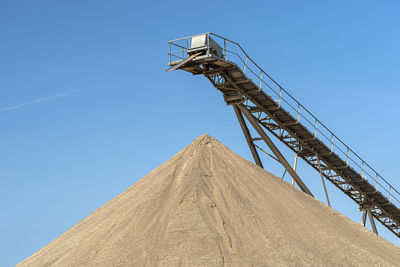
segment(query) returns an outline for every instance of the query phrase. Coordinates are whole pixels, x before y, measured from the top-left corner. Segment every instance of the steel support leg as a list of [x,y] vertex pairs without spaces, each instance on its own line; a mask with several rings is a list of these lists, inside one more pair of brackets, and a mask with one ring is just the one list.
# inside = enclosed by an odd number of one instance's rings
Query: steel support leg
[[[297,166],[298,155],[296,152],[295,158],[293,170],[296,172]],[[291,184],[294,185],[294,178],[292,178],[292,180]]]
[[258,123],[256,119],[242,104],[237,104],[237,106],[258,133],[260,136],[265,142],[281,163],[296,182],[300,189],[311,196],[313,196],[311,192],[294,170],[292,168],[272,141],[266,134],[259,124]]
[[241,112],[237,106],[233,104],[233,108],[237,117],[241,127],[244,134],[249,147],[254,159],[255,163],[262,168],[263,168],[263,166],[258,153],[255,146],[248,128]]
[[369,217],[372,229],[375,234],[378,234],[375,223],[374,219],[371,213],[370,209],[367,209],[368,217]]
[[366,227],[366,217],[368,216],[370,221],[371,227],[374,233],[377,234],[378,234],[374,219],[373,217],[370,209],[366,208],[367,209],[363,209],[362,222],[362,226]]
[[328,194],[325,183],[324,178],[321,167],[320,161],[318,155],[316,155],[318,166],[319,171],[321,178],[323,186],[327,201],[328,206],[331,207],[331,206]]
[[287,171],[285,170],[287,169],[285,169],[281,179],[284,179],[284,177]]
[[365,210],[363,210],[362,220],[362,224],[361,222],[362,226],[366,227],[364,226],[366,226],[366,221],[367,211]]

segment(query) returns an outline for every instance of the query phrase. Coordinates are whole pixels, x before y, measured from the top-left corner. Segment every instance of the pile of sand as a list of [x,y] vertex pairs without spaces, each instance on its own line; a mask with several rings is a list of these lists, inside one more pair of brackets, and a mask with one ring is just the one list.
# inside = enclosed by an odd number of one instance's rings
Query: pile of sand
[[204,135],[199,137],[190,145],[55,240],[21,263],[22,266],[222,266],[369,266],[400,266],[400,249],[315,199],[305,194],[289,184],[239,156],[212,137]]

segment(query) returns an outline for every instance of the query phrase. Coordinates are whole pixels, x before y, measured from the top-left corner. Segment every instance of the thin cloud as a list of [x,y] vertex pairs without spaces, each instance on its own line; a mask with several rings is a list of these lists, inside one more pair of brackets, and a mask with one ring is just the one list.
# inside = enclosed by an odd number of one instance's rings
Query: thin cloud
[[33,105],[46,102],[64,97],[69,95],[72,91],[66,91],[53,95],[41,97],[30,101],[21,103],[13,106],[7,107],[0,109],[0,112],[4,112],[18,109],[31,105]]

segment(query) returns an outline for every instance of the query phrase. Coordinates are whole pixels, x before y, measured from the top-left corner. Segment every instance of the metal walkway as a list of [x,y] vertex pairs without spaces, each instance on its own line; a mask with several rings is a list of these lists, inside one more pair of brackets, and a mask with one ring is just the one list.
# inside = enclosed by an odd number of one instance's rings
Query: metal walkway
[[[170,49],[169,53],[171,70],[180,69],[196,75],[204,75],[218,90],[222,92],[226,103],[233,106],[240,122],[243,114],[262,137],[256,138],[251,137],[246,125],[241,124],[252,153],[257,164],[263,167],[258,157],[256,141],[264,139],[260,128],[265,129],[275,136],[328,180],[359,205],[365,216],[367,212],[397,236],[400,236],[400,193],[342,141],[257,65],[245,52],[239,44],[217,35],[209,33],[174,40],[169,42]],[[303,188],[296,179],[300,188],[306,192],[307,187]]]

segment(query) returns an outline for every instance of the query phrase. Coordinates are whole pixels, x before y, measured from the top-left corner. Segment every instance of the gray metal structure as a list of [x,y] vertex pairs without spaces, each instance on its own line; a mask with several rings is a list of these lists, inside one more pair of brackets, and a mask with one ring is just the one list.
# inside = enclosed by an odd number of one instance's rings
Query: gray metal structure
[[[388,182],[303,106],[256,64],[242,48],[239,44],[213,33],[207,33],[169,41],[169,59],[170,70],[181,69],[196,75],[204,75],[223,95],[225,102],[233,107],[242,129],[256,164],[263,168],[258,152],[262,149],[255,142],[263,140],[275,155],[277,160],[282,164],[302,191],[312,196],[310,191],[295,171],[296,167],[292,168],[266,133],[266,131],[276,137],[296,154],[296,161],[299,156],[321,175],[328,204],[330,203],[325,186],[324,177],[359,205],[360,209],[364,211],[362,223],[365,227],[366,214],[369,215],[373,231],[377,233],[373,217],[400,238],[400,193]],[[252,137],[245,121],[244,116],[260,136]]]

